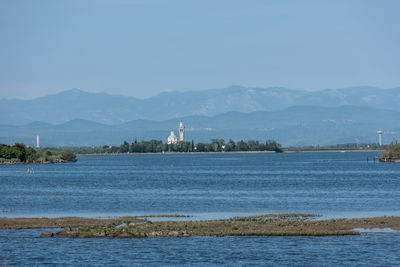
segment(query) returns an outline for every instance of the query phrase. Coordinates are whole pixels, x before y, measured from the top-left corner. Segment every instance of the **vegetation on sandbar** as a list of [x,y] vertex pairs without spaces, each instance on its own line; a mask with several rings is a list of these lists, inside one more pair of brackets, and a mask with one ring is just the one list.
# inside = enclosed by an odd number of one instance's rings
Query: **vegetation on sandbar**
[[393,142],[388,146],[387,150],[382,153],[379,160],[382,162],[400,162],[400,144],[396,141],[397,142]]
[[367,229],[380,228],[391,228],[395,230],[400,230],[400,217],[385,217],[345,219],[315,220],[316,215],[300,214],[286,214],[284,215],[274,214],[246,217],[237,217],[226,220],[192,221],[170,221],[152,222],[145,219],[138,221],[139,217],[134,217],[128,220],[121,220],[125,224],[116,226],[115,224],[106,226],[89,226],[83,225],[77,228],[67,227],[63,230],[56,233],[48,232],[42,233],[43,237],[57,236],[58,237],[85,237],[90,238],[101,237],[124,238],[167,237],[213,236],[320,236],[343,235],[357,235],[361,233],[353,229],[358,228],[363,228]]
[[126,216],[125,217],[107,218],[93,218],[71,217],[47,218],[48,217],[26,218],[12,218],[0,217],[0,229],[29,229],[52,228],[58,228],[81,227],[114,227],[123,223],[128,220],[132,222],[144,222],[147,220],[136,217]]
[[11,146],[0,144],[0,164],[7,164],[30,163],[47,163],[70,162],[76,162],[76,157],[75,153],[70,150],[55,150],[51,149],[37,150],[31,147],[27,147],[22,143],[17,143],[13,146]]

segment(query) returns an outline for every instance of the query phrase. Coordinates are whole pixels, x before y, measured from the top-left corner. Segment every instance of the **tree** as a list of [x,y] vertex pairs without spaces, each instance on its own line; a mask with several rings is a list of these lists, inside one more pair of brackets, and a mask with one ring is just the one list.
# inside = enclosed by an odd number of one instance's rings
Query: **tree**
[[62,158],[67,161],[74,162],[78,161],[76,159],[76,155],[70,150],[65,150],[63,151],[62,152]]
[[18,158],[18,159],[20,158],[22,153],[21,152],[17,147],[12,147],[10,148],[11,152],[11,157],[14,158]]
[[120,147],[120,151],[121,153],[125,153],[129,152],[129,143],[126,141],[124,141],[122,145]]
[[231,139],[229,139],[228,143],[225,149],[227,151],[234,151],[236,147],[236,146],[235,142]]
[[265,151],[266,149],[266,147],[264,143],[259,143],[258,146],[258,151]]
[[132,153],[134,152],[134,149],[135,143],[131,143],[130,147],[129,148],[129,152]]
[[36,152],[36,150],[31,147],[27,147],[25,150],[25,158],[28,162],[32,162],[34,160]]
[[211,144],[212,151],[218,152],[216,151],[222,151],[222,147],[224,143],[224,139],[211,139],[212,143]]
[[207,152],[206,145],[205,143],[198,143],[197,146],[197,151],[200,152]]
[[118,153],[120,150],[120,148],[115,146],[113,146],[110,148],[110,152],[113,153]]
[[280,144],[275,141],[271,140],[267,140],[266,143],[266,150],[270,151],[274,151],[279,153],[283,152],[283,151]]
[[25,162],[23,161],[26,161],[25,152],[26,148],[25,144],[21,143],[17,143],[13,146],[15,147],[21,152],[19,157],[18,157],[21,161]]
[[14,147],[3,147],[1,151],[2,151],[2,157],[6,159],[12,159],[16,158],[18,159],[20,158],[22,153],[21,152],[18,148],[13,146]]
[[259,144],[257,140],[257,142],[253,140],[250,140],[247,142],[249,150],[252,151],[256,151],[258,150],[258,146]]
[[2,152],[1,157],[7,159],[11,159],[11,154],[10,147],[4,146],[3,148],[2,146],[1,154]]
[[247,143],[242,140],[241,139],[238,143],[237,141],[236,150],[237,151],[246,151],[248,150],[248,146]]
[[388,147],[387,150],[382,153],[380,158],[385,160],[382,161],[384,161],[396,160],[400,159],[400,145],[397,140],[396,142],[392,142]]

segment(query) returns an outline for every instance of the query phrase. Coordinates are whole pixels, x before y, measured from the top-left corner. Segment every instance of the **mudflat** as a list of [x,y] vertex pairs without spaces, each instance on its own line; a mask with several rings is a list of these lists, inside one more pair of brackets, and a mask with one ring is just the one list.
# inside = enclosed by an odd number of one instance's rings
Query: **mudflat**
[[111,217],[109,218],[95,218],[73,217],[65,217],[49,218],[45,217],[31,218],[0,218],[0,229],[29,229],[52,228],[80,227],[115,227],[127,221],[135,223],[142,222],[148,222],[147,218],[156,217],[162,217],[166,218],[171,217],[188,217],[183,215],[146,215],[138,217],[138,216]]
[[93,238],[97,237],[126,238],[169,237],[212,236],[319,236],[346,235],[356,235],[361,234],[355,228],[373,229],[378,228],[390,228],[394,230],[400,230],[400,216],[364,218],[319,220],[317,215],[305,214],[267,214],[247,217],[237,217],[225,220],[189,221],[162,221],[152,222],[149,217],[185,217],[180,215],[133,216],[101,219],[97,218],[63,217],[59,218],[0,218],[0,229],[58,228],[65,228],[57,233],[47,232],[42,233],[41,237],[68,237]]

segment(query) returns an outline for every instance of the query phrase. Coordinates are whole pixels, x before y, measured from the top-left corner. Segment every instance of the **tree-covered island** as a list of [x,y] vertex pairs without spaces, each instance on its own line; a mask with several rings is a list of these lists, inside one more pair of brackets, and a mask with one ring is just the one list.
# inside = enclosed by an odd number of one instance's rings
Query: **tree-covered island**
[[76,157],[75,153],[70,150],[55,150],[51,149],[37,150],[31,147],[27,147],[22,143],[16,143],[15,145],[9,146],[4,144],[0,144],[0,164],[8,164],[37,163],[51,163],[72,162],[76,162]]
[[196,143],[192,140],[191,142],[180,142],[176,144],[168,144],[164,143],[160,140],[140,141],[135,140],[134,142],[130,143],[125,141],[119,146],[112,146],[106,145],[94,147],[68,147],[77,154],[103,154],[136,153],[150,153],[187,152],[193,153],[200,152],[204,153],[211,152],[262,152],[309,152],[352,151],[383,151],[389,147],[389,145],[381,145],[373,143],[349,143],[332,145],[318,146],[307,146],[285,147],[273,140],[268,140],[263,142],[252,140],[245,141],[241,140],[237,142],[230,139],[226,143],[224,139],[211,139],[211,142],[207,143],[203,142]]
[[75,153],[82,154],[101,154],[110,153],[114,154],[119,153],[152,153],[175,152],[233,152],[260,151],[282,152],[282,146],[274,140],[268,140],[265,142],[261,142],[253,140],[245,141],[241,140],[236,142],[231,139],[227,142],[223,139],[211,139],[211,143],[200,142],[195,144],[193,140],[190,142],[180,142],[176,144],[170,144],[164,143],[160,140],[140,141],[135,140],[135,141],[129,144],[126,140],[119,146],[110,146],[106,145],[99,147],[79,147],[71,148]]
[[396,162],[400,163],[400,144],[396,141],[397,142],[393,142],[388,146],[387,150],[382,153],[379,159],[382,162]]

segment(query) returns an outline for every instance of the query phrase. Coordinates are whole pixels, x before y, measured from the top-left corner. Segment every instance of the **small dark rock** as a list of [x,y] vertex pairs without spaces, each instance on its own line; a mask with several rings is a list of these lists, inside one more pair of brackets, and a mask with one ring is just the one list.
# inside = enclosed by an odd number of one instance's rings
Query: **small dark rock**
[[170,231],[170,233],[169,231],[167,235],[173,237],[178,237],[179,236],[179,232],[177,231]]
[[138,238],[142,238],[147,237],[147,234],[144,232],[139,232],[135,234],[135,237]]
[[118,238],[130,238],[133,236],[131,234],[127,233],[122,233],[116,236]]
[[41,233],[40,237],[54,237],[54,233],[50,232],[45,232]]

